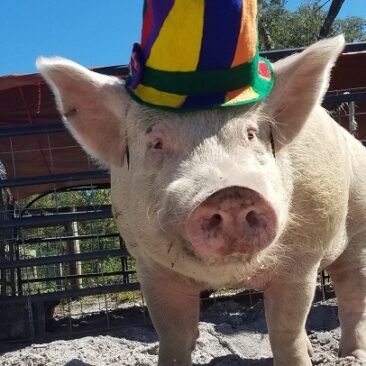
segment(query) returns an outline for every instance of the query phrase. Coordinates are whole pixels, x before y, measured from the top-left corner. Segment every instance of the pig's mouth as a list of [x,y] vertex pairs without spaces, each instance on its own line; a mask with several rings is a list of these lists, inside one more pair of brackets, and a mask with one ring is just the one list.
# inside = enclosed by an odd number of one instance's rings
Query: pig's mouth
[[257,192],[251,189],[240,187],[229,187],[215,193],[209,197],[197,207],[193,211],[189,216],[184,227],[184,238],[190,242],[194,250],[198,256],[209,257],[220,257],[232,255],[252,255],[262,250],[271,244],[277,235],[278,231],[278,222],[276,213],[271,204],[266,200]]

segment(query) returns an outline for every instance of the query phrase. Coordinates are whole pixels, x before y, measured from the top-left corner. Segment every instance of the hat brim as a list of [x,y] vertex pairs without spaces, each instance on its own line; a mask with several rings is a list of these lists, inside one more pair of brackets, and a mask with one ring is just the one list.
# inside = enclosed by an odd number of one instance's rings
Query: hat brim
[[270,93],[274,84],[274,73],[270,61],[258,55],[255,59],[255,64],[258,69],[253,72],[253,76],[249,84],[239,88],[222,93],[218,92],[189,95],[184,95],[163,91],[153,87],[145,85],[142,82],[133,88],[129,88],[129,78],[126,83],[126,89],[130,96],[137,102],[151,107],[178,112],[182,112],[196,110],[233,107],[244,105],[248,105],[259,102],[267,97]]

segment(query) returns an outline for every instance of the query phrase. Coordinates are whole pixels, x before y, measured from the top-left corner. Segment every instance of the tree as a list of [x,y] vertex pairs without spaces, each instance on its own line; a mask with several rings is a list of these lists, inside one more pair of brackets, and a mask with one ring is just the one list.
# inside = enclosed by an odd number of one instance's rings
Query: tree
[[344,19],[335,20],[333,27],[333,33],[336,34],[343,33],[346,35],[346,39],[348,43],[357,42],[361,42],[366,41],[366,31],[365,33],[366,25],[366,19],[359,17],[355,16],[351,16]]
[[[285,8],[287,0],[259,0],[259,7],[260,7],[258,28],[259,30],[259,42],[262,50],[289,48],[300,47],[306,46],[314,42],[319,38],[321,30],[324,29],[322,35],[327,31],[327,36],[332,36],[337,34],[344,33],[347,42],[358,42],[366,39],[366,20],[360,17],[348,17],[344,19],[331,20],[335,13],[334,8],[327,11],[326,6],[334,4],[335,0],[331,4],[329,0],[312,0],[304,1],[296,11],[291,11]],[[339,11],[340,7],[335,9]],[[326,22],[326,28],[324,28]]]

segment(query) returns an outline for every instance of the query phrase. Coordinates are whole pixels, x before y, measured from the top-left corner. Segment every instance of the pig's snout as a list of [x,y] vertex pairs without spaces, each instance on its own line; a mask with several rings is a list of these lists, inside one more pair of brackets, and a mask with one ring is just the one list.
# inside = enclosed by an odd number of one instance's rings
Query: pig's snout
[[252,254],[268,246],[275,239],[277,232],[277,216],[275,211],[269,202],[259,193],[251,189],[240,187],[229,187],[221,190],[210,196],[193,211],[188,218],[185,229],[187,238],[199,254],[205,256],[223,256],[237,253],[240,254]]

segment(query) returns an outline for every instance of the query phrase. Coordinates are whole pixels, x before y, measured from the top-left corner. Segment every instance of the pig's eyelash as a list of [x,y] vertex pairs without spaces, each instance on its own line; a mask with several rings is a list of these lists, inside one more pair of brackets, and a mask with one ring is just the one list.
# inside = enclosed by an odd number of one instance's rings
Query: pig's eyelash
[[148,207],[147,208],[147,213],[146,211],[148,221],[149,223],[151,222],[150,217],[150,210],[153,204],[154,203],[150,203]]
[[161,208],[157,211],[157,221],[160,228],[165,234],[166,230],[162,224],[161,221],[161,214],[165,211],[163,210],[165,209]]
[[158,211],[157,220],[159,226],[162,231],[162,232],[166,233],[166,226],[169,226],[171,224],[179,224],[179,221],[176,219],[171,219],[164,222],[164,224],[161,223],[161,218],[160,218],[162,211],[162,209]]

